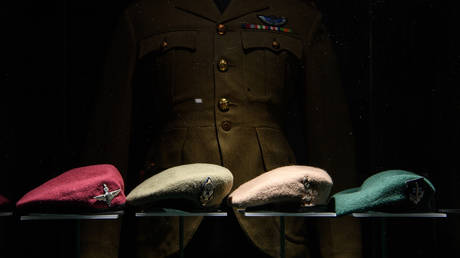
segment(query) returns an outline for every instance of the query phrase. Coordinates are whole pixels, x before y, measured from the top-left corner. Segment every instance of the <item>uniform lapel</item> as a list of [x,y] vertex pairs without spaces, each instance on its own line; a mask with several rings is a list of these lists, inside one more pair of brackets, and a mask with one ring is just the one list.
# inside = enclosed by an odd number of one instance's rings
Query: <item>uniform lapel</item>
[[259,11],[264,10],[268,8],[268,4],[266,0],[231,0],[231,1],[222,15],[213,0],[175,0],[175,7],[179,9],[192,14],[211,21],[216,23],[219,22],[223,23],[240,17],[250,13]]
[[219,21],[223,23],[228,21],[233,20],[248,14],[255,12],[261,11],[269,8],[269,6],[266,0],[231,0],[231,1],[225,10]]
[[213,22],[217,22],[221,16],[220,12],[215,4],[213,0],[176,0],[175,3],[175,7],[179,9],[200,17],[209,20]]

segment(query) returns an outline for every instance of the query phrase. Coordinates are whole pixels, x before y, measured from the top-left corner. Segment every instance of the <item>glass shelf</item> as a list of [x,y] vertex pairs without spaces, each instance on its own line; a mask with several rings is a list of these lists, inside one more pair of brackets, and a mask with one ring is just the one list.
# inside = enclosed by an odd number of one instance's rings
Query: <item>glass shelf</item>
[[[94,213],[83,214],[33,213],[20,216],[20,220],[24,221],[29,220],[72,220],[77,219],[98,220],[119,219],[124,213],[124,211],[115,211],[117,212]],[[415,212],[399,213],[377,212],[352,213],[351,216],[358,218],[446,218],[448,214],[460,214],[460,209],[440,209],[439,212]],[[227,212],[219,210],[211,211],[186,211],[174,209],[160,209],[154,211],[138,212],[134,213],[136,217],[143,217],[180,216],[187,217],[198,216],[221,217],[227,216]],[[245,216],[250,217],[295,217],[330,218],[337,217],[336,213],[332,212],[290,212],[268,211],[247,211],[243,209],[236,210]],[[13,212],[0,212],[0,217],[6,217],[13,216]]]
[[457,215],[460,214],[460,209],[439,209],[438,212],[444,213]]
[[366,212],[364,213],[352,213],[352,216],[358,218],[446,218],[447,214],[445,213],[431,212],[426,212],[424,213],[420,212],[398,213],[376,212]]
[[238,212],[248,217],[267,217],[271,216],[284,217],[336,217],[336,213],[332,212],[289,212],[267,211],[247,211],[243,209],[238,210]]
[[212,211],[185,211],[181,210],[173,209],[162,208],[154,211],[138,212],[134,213],[136,217],[159,217],[164,216],[166,217],[175,216],[183,217],[200,216],[224,217],[227,216],[227,212],[218,210]]
[[[460,209],[446,209],[444,210],[439,210],[439,212],[403,212],[399,213],[385,212],[376,212],[372,211],[359,213],[353,213],[349,215],[358,218],[393,218],[391,217],[398,218],[446,218],[448,213],[456,213],[460,214]],[[272,216],[281,217],[310,217],[317,218],[324,217],[328,218],[337,217],[336,213],[332,212],[319,212],[315,211],[307,212],[292,212],[270,211],[248,211],[244,209],[239,209],[238,212],[248,217],[274,217]]]
[[119,219],[124,213],[124,211],[117,211],[113,212],[96,213],[80,214],[62,214],[40,213],[32,213],[25,215],[21,215],[20,218],[21,221],[26,221],[49,220],[112,220]]

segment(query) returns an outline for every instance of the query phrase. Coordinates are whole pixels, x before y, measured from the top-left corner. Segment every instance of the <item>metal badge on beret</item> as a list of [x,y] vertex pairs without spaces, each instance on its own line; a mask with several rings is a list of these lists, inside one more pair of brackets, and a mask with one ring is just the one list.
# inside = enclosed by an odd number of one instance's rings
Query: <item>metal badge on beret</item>
[[306,176],[305,175],[302,181],[303,184],[305,189],[305,195],[302,199],[302,201],[301,206],[306,207],[311,206],[313,200],[313,196],[317,196],[318,194],[318,193],[313,184],[313,180],[310,179]]
[[419,179],[411,180],[406,182],[406,186],[408,189],[408,198],[412,203],[416,205],[423,199],[424,193],[424,187],[425,183],[423,179],[424,178],[417,178]]
[[207,178],[203,184],[202,187],[202,191],[200,197],[200,201],[202,206],[205,207],[210,200],[212,200],[214,191],[214,186],[210,177],[207,177]]
[[103,184],[103,188],[104,194],[93,197],[93,198],[97,200],[106,202],[109,207],[111,206],[111,203],[114,198],[121,192],[121,189],[119,189],[109,192],[109,189],[106,184]]

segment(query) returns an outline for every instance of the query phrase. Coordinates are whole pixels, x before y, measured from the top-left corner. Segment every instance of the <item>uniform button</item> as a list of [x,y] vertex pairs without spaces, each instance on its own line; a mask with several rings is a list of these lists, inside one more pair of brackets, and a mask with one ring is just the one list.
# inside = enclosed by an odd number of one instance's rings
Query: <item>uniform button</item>
[[272,43],[272,47],[276,49],[279,49],[280,45],[280,44],[275,38]]
[[224,35],[226,32],[226,26],[223,24],[218,24],[217,27],[217,33],[220,35]]
[[232,126],[230,121],[223,121],[221,125],[223,130],[226,131],[227,131],[231,130]]
[[218,61],[217,67],[218,65],[218,69],[220,72],[224,72],[228,70],[228,62],[225,58],[221,57]]
[[224,98],[220,98],[222,99],[219,99],[218,105],[219,109],[223,112],[227,112],[229,109],[229,103],[230,103],[228,99]]
[[162,49],[167,48],[168,44],[169,43],[165,40],[163,40],[161,44],[161,48],[164,48]]

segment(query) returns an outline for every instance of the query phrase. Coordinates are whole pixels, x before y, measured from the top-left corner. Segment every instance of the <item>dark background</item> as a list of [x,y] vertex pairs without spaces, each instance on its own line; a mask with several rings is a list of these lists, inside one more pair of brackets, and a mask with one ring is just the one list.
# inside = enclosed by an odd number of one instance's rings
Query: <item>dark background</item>
[[[453,1],[417,0],[398,1],[394,0],[319,0],[317,5],[324,15],[324,20],[330,32],[340,64],[342,79],[349,101],[357,144],[358,170],[361,181],[374,173],[388,169],[406,169],[428,177],[436,187],[434,208],[460,208],[460,195],[457,190],[460,179],[458,167],[460,136],[460,66],[459,5]],[[0,192],[15,202],[28,191],[66,170],[82,165],[79,161],[97,88],[100,84],[105,55],[117,17],[129,1],[87,1],[30,1],[2,2],[0,10],[0,82],[1,86],[0,103],[1,120],[0,133]],[[390,257],[406,256],[441,257],[459,251],[460,235],[460,215],[444,219],[387,220],[384,238],[388,240],[386,246],[382,244],[382,227],[374,220],[362,220],[366,257],[379,257],[382,250]],[[63,233],[62,224],[26,224],[0,219],[0,248],[5,251],[30,244],[31,248],[17,248],[16,253],[31,255],[44,250],[50,254],[72,253],[77,248],[67,239],[72,239],[75,229],[72,223],[65,225],[70,229]]]

